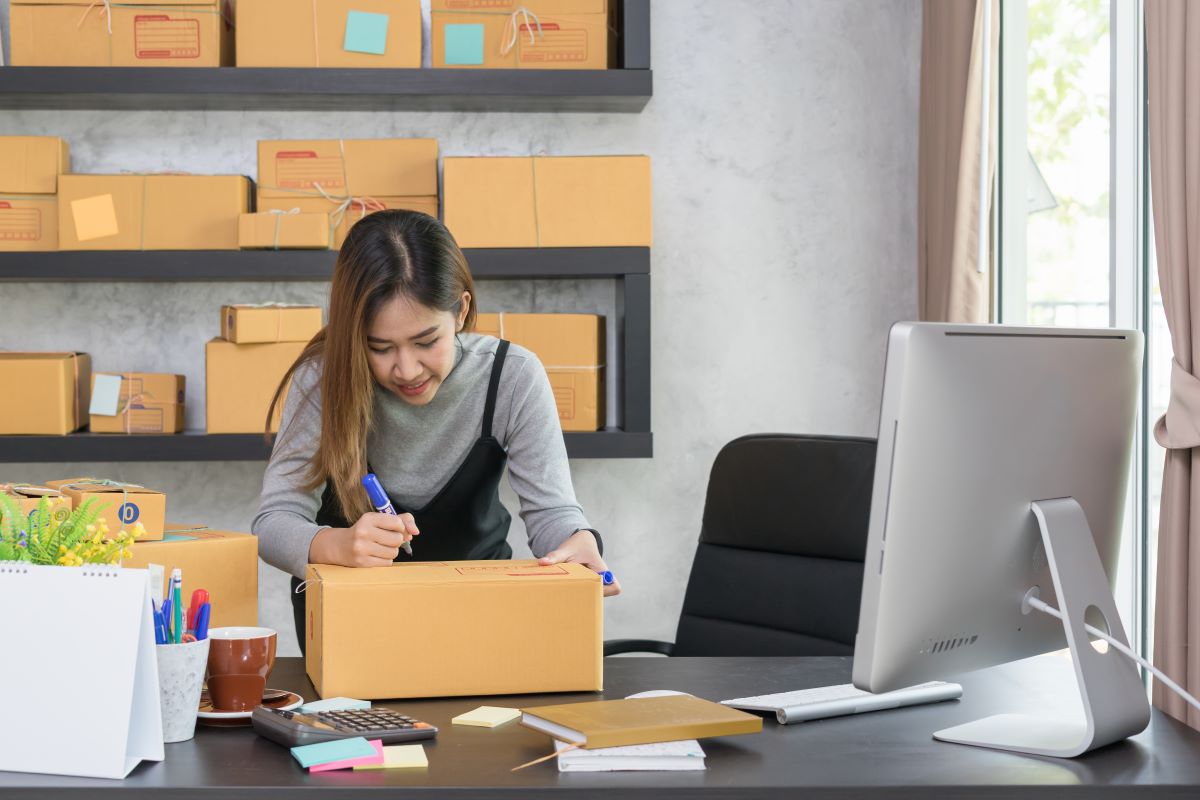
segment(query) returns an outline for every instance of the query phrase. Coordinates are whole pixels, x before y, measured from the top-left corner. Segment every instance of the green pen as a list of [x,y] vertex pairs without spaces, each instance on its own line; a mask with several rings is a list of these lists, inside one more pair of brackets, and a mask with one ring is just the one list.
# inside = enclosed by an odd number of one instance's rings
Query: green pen
[[172,633],[173,643],[180,644],[183,630],[182,607],[182,574],[180,568],[173,568],[171,575],[171,587],[174,622]]

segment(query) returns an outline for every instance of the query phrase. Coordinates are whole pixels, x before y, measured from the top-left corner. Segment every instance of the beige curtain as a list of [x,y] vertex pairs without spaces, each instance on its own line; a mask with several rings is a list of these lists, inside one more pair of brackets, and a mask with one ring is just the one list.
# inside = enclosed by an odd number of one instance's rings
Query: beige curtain
[[[1162,490],[1158,546],[1153,662],[1192,694],[1200,692],[1200,383],[1195,355],[1200,352],[1200,3],[1183,0],[1145,0],[1145,20],[1150,170],[1154,234],[1162,296],[1174,354],[1168,411],[1155,425],[1155,439],[1167,449]],[[1200,714],[1157,682],[1153,689],[1154,704],[1172,716],[1200,729]]]
[[990,264],[979,270],[981,140],[985,14],[991,10],[988,80],[989,88],[987,187],[989,218],[996,138],[1000,0],[924,0],[921,72],[918,199],[918,276],[920,320],[985,323],[990,317]]

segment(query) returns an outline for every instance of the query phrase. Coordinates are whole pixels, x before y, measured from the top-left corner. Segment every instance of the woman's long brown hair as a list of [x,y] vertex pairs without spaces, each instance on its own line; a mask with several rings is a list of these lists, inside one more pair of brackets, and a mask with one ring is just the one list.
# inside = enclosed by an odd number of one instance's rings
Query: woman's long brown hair
[[272,400],[266,423],[269,437],[270,425],[296,371],[306,363],[316,362],[321,370],[320,388],[321,429],[318,447],[308,463],[303,488],[309,492],[328,482],[342,515],[350,524],[372,509],[360,480],[367,471],[366,438],[373,425],[375,381],[367,357],[367,333],[379,307],[401,295],[432,309],[460,313],[463,292],[471,294],[463,330],[473,330],[476,318],[474,283],[465,258],[448,230],[435,218],[415,211],[387,210],[368,215],[352,227],[338,255],[331,284],[328,321],[285,374]]

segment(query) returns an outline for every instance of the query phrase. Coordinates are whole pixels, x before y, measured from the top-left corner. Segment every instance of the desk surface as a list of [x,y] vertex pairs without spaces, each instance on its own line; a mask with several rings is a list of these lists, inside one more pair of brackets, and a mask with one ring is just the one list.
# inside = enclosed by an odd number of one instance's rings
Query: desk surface
[[[541,797],[564,795],[576,798],[756,797],[1029,798],[1099,793],[1105,796],[1197,797],[1200,792],[1200,734],[1155,711],[1149,728],[1135,738],[1071,761],[1036,758],[937,742],[930,738],[931,731],[1001,711],[1034,711],[1071,702],[1070,665],[1062,656],[1049,656],[961,677],[965,696],[959,701],[786,726],[767,718],[762,734],[704,740],[708,771],[685,773],[559,773],[553,760],[512,774],[509,768],[550,751],[550,739],[513,723],[494,729],[452,726],[451,717],[482,704],[516,706],[599,699],[591,694],[445,699],[386,703],[439,726],[439,739],[426,744],[430,767],[424,770],[308,774],[295,763],[288,751],[246,730],[199,727],[193,741],[167,745],[165,762],[140,764],[124,782],[0,772],[0,797],[116,794],[162,798],[220,797],[293,798],[297,789],[335,789],[335,795],[405,788],[405,797]],[[647,689],[678,689],[714,700],[849,682],[850,658],[611,658],[606,661],[605,698],[616,698]],[[316,698],[299,658],[281,658],[269,683]]]

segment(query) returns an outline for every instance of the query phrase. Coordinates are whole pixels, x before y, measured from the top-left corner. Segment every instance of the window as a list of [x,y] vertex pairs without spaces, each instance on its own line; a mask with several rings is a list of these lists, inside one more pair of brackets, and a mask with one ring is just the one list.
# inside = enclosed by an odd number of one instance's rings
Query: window
[[1169,390],[1170,349],[1151,251],[1143,105],[1142,0],[1005,0],[1001,7],[1000,99],[999,146],[994,264],[998,267],[993,316],[1000,323],[1082,327],[1140,328],[1148,338],[1144,385],[1116,586],[1117,605],[1134,647],[1149,652],[1149,619],[1153,564],[1148,562],[1157,525],[1163,454],[1149,433],[1154,420],[1164,411]]

